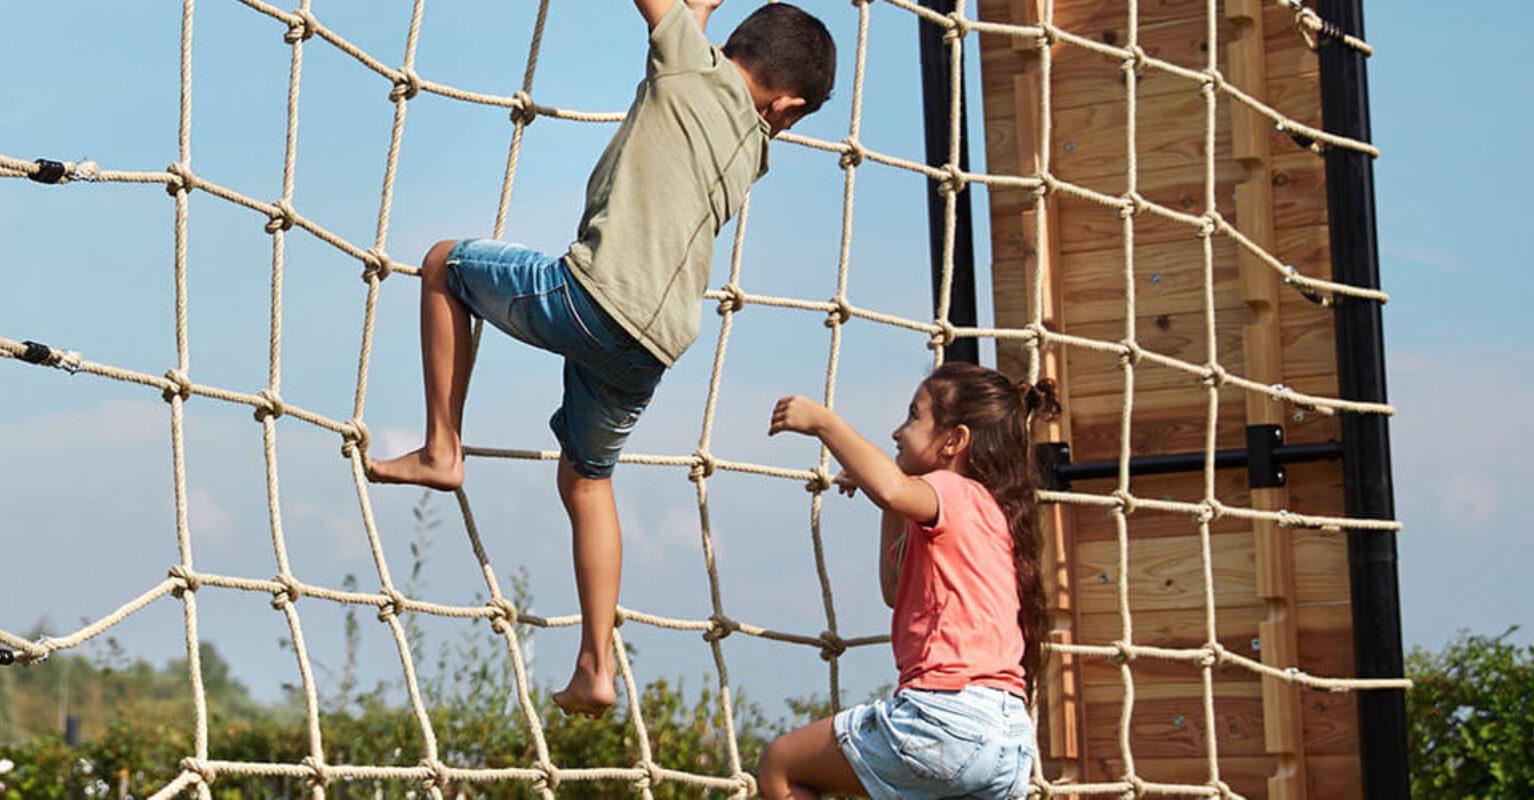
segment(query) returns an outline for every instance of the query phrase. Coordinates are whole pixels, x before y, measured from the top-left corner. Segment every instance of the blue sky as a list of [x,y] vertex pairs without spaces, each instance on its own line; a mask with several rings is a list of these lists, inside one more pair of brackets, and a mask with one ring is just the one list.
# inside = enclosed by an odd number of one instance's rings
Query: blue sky
[[[1437,647],[1461,627],[1492,633],[1534,617],[1519,558],[1530,523],[1521,455],[1534,447],[1530,348],[1515,344],[1527,314],[1531,158],[1518,132],[1528,127],[1533,59],[1516,34],[1534,23],[1534,7],[1505,1],[1471,21],[1424,0],[1367,5],[1375,141],[1385,153],[1376,166],[1391,398],[1400,412],[1392,423],[1406,644]],[[0,628],[25,629],[46,615],[52,631],[70,630],[156,583],[176,558],[166,406],[142,387],[0,363]],[[158,186],[46,187],[0,180],[0,335],[80,349],[89,359],[157,374],[176,363],[172,322],[171,203]],[[0,152],[13,157],[90,158],[109,168],[159,170],[175,158],[178,5],[7,4],[0,27],[0,58],[11,76],[0,118]],[[194,61],[193,162],[197,172],[262,200],[279,197],[288,53],[279,24],[236,3],[206,1],[198,6]],[[317,40],[306,46],[295,206],[364,248],[371,243],[392,112],[385,81]],[[413,263],[435,239],[489,234],[511,125],[503,112],[423,95],[410,104],[387,251]],[[812,635],[826,627],[808,542],[808,495],[794,483],[721,474],[709,483],[726,609],[735,618]],[[194,192],[190,232],[192,373],[199,382],[254,392],[266,378],[270,242],[260,216]],[[189,488],[198,569],[260,578],[276,572],[266,522],[260,431],[247,409],[199,399],[188,405]],[[797,467],[814,463],[812,442],[762,436],[771,400],[785,393],[820,393],[829,337],[816,316],[754,307],[736,319],[713,448],[719,457]],[[834,292],[842,178],[831,155],[776,145],[771,176],[754,192],[743,282],[750,291],[822,299]],[[356,262],[300,233],[288,237],[283,396],[340,420],[350,415],[365,292]],[[627,540],[624,604],[667,615],[702,619],[710,613],[691,484],[681,471],[626,469],[617,487]],[[336,586],[345,574],[376,581],[336,437],[286,419],[278,425],[285,524],[293,564],[304,580]],[[539,613],[574,610],[567,532],[546,464],[472,461],[468,490],[499,575],[527,566]],[[873,166],[859,171],[850,296],[858,304],[916,319],[928,316],[925,215],[921,178]],[[622,110],[643,63],[643,23],[624,5],[559,3],[552,11],[534,97],[566,108]],[[429,6],[416,67],[423,77],[505,95],[520,87],[533,4],[462,2]],[[558,252],[574,233],[586,176],[611,128],[539,119],[527,133],[507,238]],[[491,446],[550,446],[545,421],[558,395],[558,361],[496,336],[488,336],[467,409],[467,440]],[[880,442],[929,361],[920,335],[856,323],[847,329],[837,405]],[[366,415],[382,449],[398,452],[414,443],[421,417],[413,280],[385,282]],[[862,141],[872,149],[921,158],[914,24],[907,14],[876,6]],[[866,503],[827,499],[826,550],[843,634],[882,633],[888,619],[874,589],[874,516]],[[297,678],[291,658],[273,645],[285,626],[258,597],[205,591],[202,629],[263,697]],[[629,450],[682,455],[695,449],[718,319],[705,313],[703,337],[666,381]],[[777,714],[779,697],[825,690],[825,669],[816,652],[732,636],[726,648],[733,680]],[[483,586],[448,497],[441,496],[421,594],[447,602],[472,603]],[[324,2],[320,18],[386,63],[401,62],[409,8]],[[696,682],[713,663],[698,636],[631,628],[640,680],[681,673]],[[800,130],[831,141],[846,136],[855,17],[847,2],[809,4],[829,21],[844,55],[837,97]],[[181,652],[180,606],[165,599],[114,631],[134,653],[160,661]],[[394,574],[408,572],[412,489],[372,491]],[[313,601],[300,606],[316,659],[338,665],[341,610]],[[842,674],[853,698],[893,679],[889,652],[876,646],[847,656]],[[541,682],[563,680],[575,647],[573,631],[538,633],[534,669]],[[383,679],[399,671],[384,629],[365,626],[365,658]],[[975,201],[981,286],[988,285],[984,191]],[[710,32],[720,39],[751,7],[734,1],[718,14]],[[65,43],[28,34],[74,19]],[[452,640],[463,626],[427,624],[436,641]],[[719,257],[711,285],[722,284],[728,258]]]

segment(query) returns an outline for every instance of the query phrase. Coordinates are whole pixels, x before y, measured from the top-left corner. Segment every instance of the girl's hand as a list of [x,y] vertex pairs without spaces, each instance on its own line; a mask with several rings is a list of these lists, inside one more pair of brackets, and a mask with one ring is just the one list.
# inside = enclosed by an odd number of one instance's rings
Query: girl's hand
[[818,437],[823,418],[831,412],[822,405],[802,396],[780,398],[773,411],[769,429],[769,435],[774,435],[785,430]]
[[836,477],[835,481],[839,491],[845,496],[850,497],[854,497],[858,489],[857,485],[844,469]]

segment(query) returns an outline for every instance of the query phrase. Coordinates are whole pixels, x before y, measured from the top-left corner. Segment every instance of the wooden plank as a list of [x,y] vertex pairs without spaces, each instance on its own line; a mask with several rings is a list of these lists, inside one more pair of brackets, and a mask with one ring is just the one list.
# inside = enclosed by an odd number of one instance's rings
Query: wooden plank
[[[1312,768],[1306,772],[1308,796],[1335,800],[1356,800],[1361,797],[1361,773],[1356,756],[1322,755],[1309,757]],[[1265,776],[1271,772],[1274,762],[1270,757],[1228,757],[1223,755],[1220,760],[1221,778],[1235,791],[1249,800],[1270,800],[1265,783]],[[1172,759],[1160,758],[1137,758],[1135,762],[1137,772],[1144,779],[1158,782],[1200,784],[1208,778],[1207,765],[1203,758]],[[1116,779],[1124,769],[1117,756],[1095,763],[1089,781],[1104,781]]]
[[[1184,240],[1155,244],[1136,244],[1134,256],[1134,283],[1137,315],[1155,315],[1202,311],[1204,304],[1204,269],[1202,243],[1191,235]],[[1125,319],[1125,283],[1124,254],[1121,244],[1108,249],[1061,254],[1064,302],[1069,307],[1071,324]],[[1239,307],[1241,302],[1237,285],[1236,245],[1226,237],[1215,237],[1214,246],[1215,305],[1217,309]]]
[[[1148,351],[1173,357],[1199,365],[1207,361],[1203,315],[1201,311],[1138,317],[1136,326],[1138,343]],[[1280,325],[1281,355],[1287,376],[1326,377],[1335,374],[1335,344],[1332,328],[1317,324],[1316,316],[1307,316],[1305,325],[1297,322]],[[1105,395],[1122,396],[1123,378],[1116,355],[1082,348],[1073,348],[1072,395],[1076,399]],[[1262,377],[1252,374],[1245,360],[1243,329],[1249,315],[1239,308],[1217,314],[1217,353],[1221,364],[1233,375],[1244,376],[1267,383],[1281,382],[1270,375]],[[1143,360],[1135,372],[1136,391],[1184,389],[1197,380],[1191,374]],[[1123,339],[1124,327],[1122,320],[1067,325],[1066,333],[1114,343]],[[1260,400],[1282,418],[1285,407],[1264,398]],[[1248,424],[1270,421],[1265,418],[1254,419],[1248,409]],[[1317,312],[1330,313],[1316,306]]]
[[[1318,463],[1289,465],[1290,509],[1298,513],[1337,515],[1342,513],[1344,497],[1339,463]],[[1131,491],[1138,496],[1198,503],[1203,493],[1201,478],[1194,474],[1135,476],[1131,482]],[[1136,540],[1176,536],[1192,536],[1197,532],[1193,519],[1183,515],[1146,511],[1130,517],[1130,535]],[[1116,531],[1110,515],[1105,510],[1077,508],[1075,519],[1075,536],[1077,543],[1105,541],[1116,541]],[[1250,490],[1246,488],[1245,470],[1219,470],[1216,475],[1216,495],[1223,503],[1233,507],[1251,507]],[[1248,530],[1250,523],[1232,516],[1214,520],[1210,526],[1213,533],[1235,533]],[[1103,495],[1110,494],[1116,484],[1112,479],[1078,482],[1072,487],[1079,492]]]
[[[1064,253],[1107,249],[1122,242],[1122,228],[1117,209],[1105,207],[1080,198],[1061,196],[1064,219],[1061,228],[1061,245]],[[1168,168],[1139,170],[1139,191],[1147,200],[1183,213],[1199,215],[1204,209],[1204,183],[1201,169],[1193,169],[1187,164]],[[1196,233],[1194,227],[1144,212],[1136,218],[1135,240],[1140,245],[1192,240]],[[1234,217],[1234,181],[1244,176],[1244,170],[1227,159],[1221,159],[1216,166],[1216,198],[1218,211],[1229,219]]]
[[[1129,606],[1136,611],[1204,608],[1204,583],[1200,547],[1196,537],[1164,537],[1129,541]],[[1253,547],[1250,535],[1246,533],[1211,535],[1211,552],[1215,602],[1218,607],[1259,606],[1260,602],[1254,593]],[[1077,599],[1082,614],[1118,613],[1118,546],[1115,541],[1079,543],[1076,552],[1075,574],[1078,582]]]
[[[1328,602],[1296,605],[1300,648],[1298,660],[1280,663],[1281,667],[1296,666],[1309,674],[1326,677],[1348,677],[1354,674],[1351,647],[1351,613],[1348,603]],[[1203,645],[1205,624],[1203,608],[1155,610],[1133,610],[1133,638],[1137,643],[1164,647],[1193,648]],[[1263,651],[1259,627],[1266,612],[1261,605],[1217,606],[1216,627],[1219,642],[1230,651],[1254,659]],[[1132,662],[1136,682],[1187,681],[1197,679],[1197,667],[1190,664],[1147,658]],[[1078,642],[1091,645],[1109,645],[1123,637],[1120,617],[1115,613],[1082,614]],[[1082,680],[1085,687],[1121,686],[1119,665],[1107,658],[1083,658]],[[1240,667],[1225,665],[1216,668],[1216,675],[1223,680],[1256,680],[1255,674]],[[1313,694],[1307,690],[1301,696]]]
[[[1052,138],[1054,164],[1052,172],[1058,177],[1113,195],[1125,192],[1126,106],[1122,101],[1069,109],[1057,109],[1054,118],[1056,133]],[[1139,168],[1147,170],[1168,169],[1203,163],[1206,104],[1199,92],[1144,96],[1138,101],[1137,151]],[[1226,151],[1230,147],[1228,115],[1216,114],[1216,153]]]
[[[1203,609],[1205,601],[1201,549],[1197,536],[1134,538],[1132,527],[1129,545],[1129,595],[1132,611]],[[1347,586],[1339,587],[1334,575],[1347,569],[1346,538],[1335,534],[1295,530],[1292,539],[1295,566],[1293,595],[1297,603],[1347,602]],[[1249,531],[1211,535],[1210,544],[1216,608],[1230,608],[1264,605],[1255,592],[1255,544]],[[1077,588],[1076,598],[1082,615],[1118,612],[1118,544],[1114,540],[1077,542],[1074,572]]]

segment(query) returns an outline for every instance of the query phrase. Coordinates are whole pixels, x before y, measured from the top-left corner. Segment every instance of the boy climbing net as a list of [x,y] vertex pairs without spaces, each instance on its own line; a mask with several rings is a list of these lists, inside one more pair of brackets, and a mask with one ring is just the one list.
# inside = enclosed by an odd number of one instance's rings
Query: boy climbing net
[[573,244],[561,258],[494,240],[439,241],[422,260],[421,343],[427,417],[424,446],[410,453],[366,466],[371,480],[453,490],[463,483],[462,416],[471,365],[470,315],[480,317],[522,342],[564,356],[562,403],[549,422],[561,448],[556,485],[572,525],[575,573],[582,618],[581,642],[574,675],[554,700],[565,712],[601,716],[615,701],[612,639],[621,573],[622,540],[610,479],[623,445],[663,376],[697,336],[715,235],[740,210],[749,189],[768,169],[768,140],[820,107],[831,94],[835,69],[835,43],[820,20],[785,2],[762,7],[744,20],[720,49],[705,39],[706,21],[723,0],[635,0],[650,30],[646,73],[625,118],[588,179],[586,206]]

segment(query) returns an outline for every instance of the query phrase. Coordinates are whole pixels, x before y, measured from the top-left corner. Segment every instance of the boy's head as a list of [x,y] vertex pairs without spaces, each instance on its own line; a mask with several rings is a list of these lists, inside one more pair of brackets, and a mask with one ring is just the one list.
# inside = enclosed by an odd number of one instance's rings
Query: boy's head
[[763,6],[745,19],[730,35],[723,48],[725,55],[750,74],[753,81],[766,97],[758,97],[759,107],[775,133],[789,127],[803,117],[817,110],[831,94],[834,82],[836,58],[835,43],[822,21],[795,6],[781,2]]

